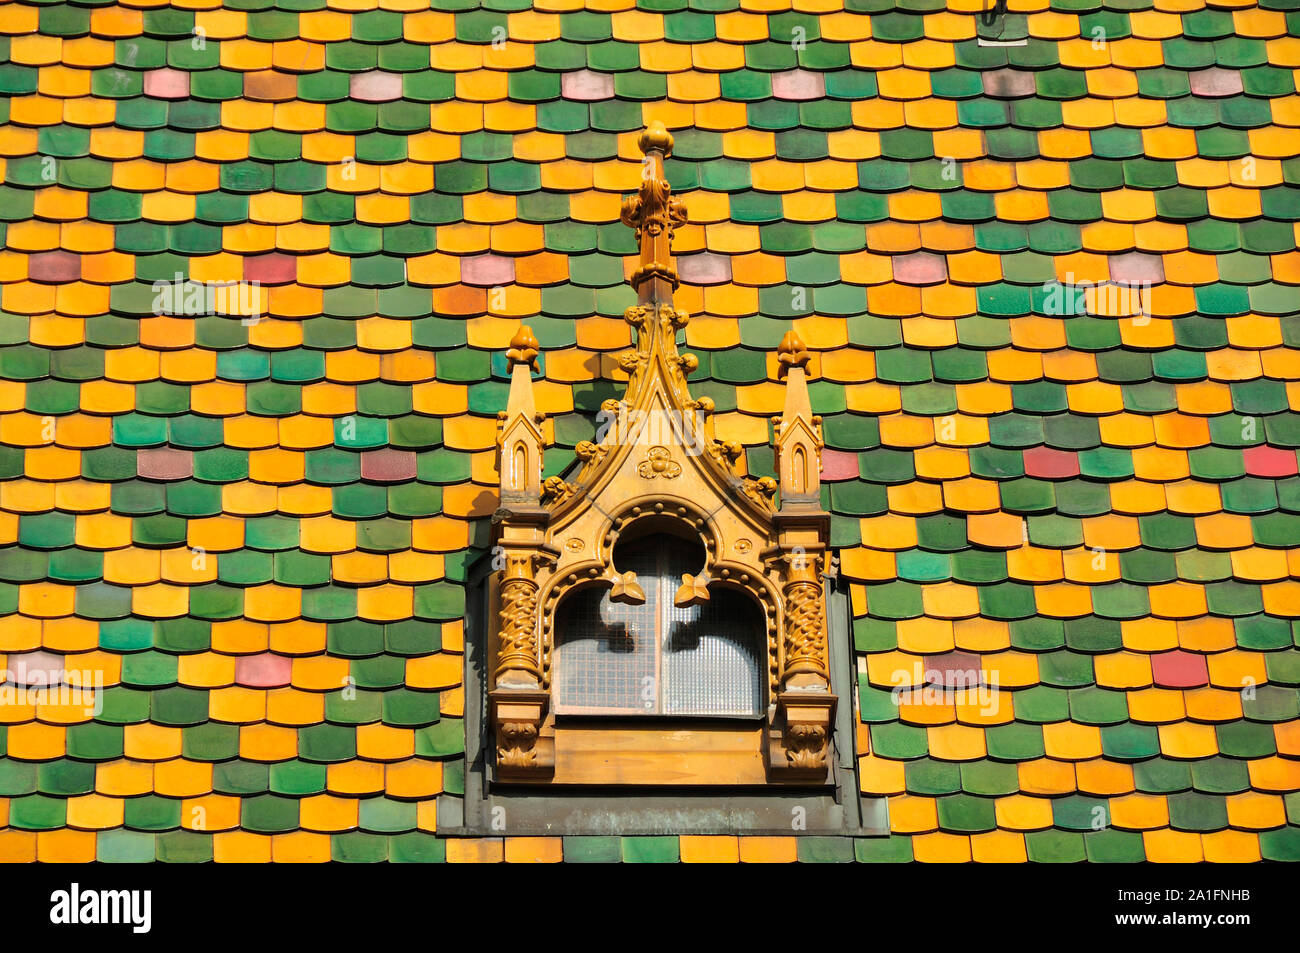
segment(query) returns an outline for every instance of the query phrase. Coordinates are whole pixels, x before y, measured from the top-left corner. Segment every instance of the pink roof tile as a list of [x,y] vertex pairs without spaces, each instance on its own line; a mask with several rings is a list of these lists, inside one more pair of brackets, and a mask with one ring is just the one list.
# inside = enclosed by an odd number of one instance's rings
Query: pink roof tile
[[267,284],[282,284],[292,282],[297,278],[297,260],[296,256],[279,253],[271,253],[244,258],[244,276],[246,280]]
[[28,258],[28,276],[35,281],[49,283],[61,283],[79,280],[81,273],[81,257],[69,251],[58,250],[33,254]]
[[65,659],[63,655],[45,651],[34,651],[20,654],[9,654],[5,668],[6,680],[18,685],[29,686],[58,685],[64,681]]
[[167,447],[141,450],[137,453],[137,472],[140,477],[156,480],[176,480],[189,478],[193,473],[192,451]]
[[503,286],[515,281],[515,267],[514,258],[489,254],[482,254],[461,259],[461,279],[465,284],[482,287]]
[[982,73],[984,90],[987,95],[1000,98],[1018,98],[1034,95],[1036,91],[1034,74],[1028,71],[1006,68]]
[[728,282],[732,276],[730,256],[705,252],[698,254],[679,257],[677,263],[679,274],[684,282],[697,285],[710,285]]
[[1297,475],[1297,455],[1295,450],[1265,445],[1244,448],[1243,456],[1246,472],[1252,476],[1268,478],[1282,478]]
[[980,685],[983,680],[980,657],[966,652],[956,651],[926,658],[924,678],[926,682],[946,688],[957,689]]
[[292,658],[269,653],[240,657],[236,660],[235,679],[237,684],[250,687],[265,688],[286,686],[290,683],[292,672]]
[[146,96],[164,99],[179,99],[188,97],[190,89],[190,79],[187,71],[169,68],[160,68],[144,72],[143,89]]
[[351,75],[350,83],[350,95],[352,99],[365,102],[384,102],[399,99],[402,94],[402,78],[400,74],[376,70]]
[[1243,82],[1239,71],[1225,69],[1218,67],[1211,68],[1188,73],[1192,95],[1211,97],[1220,97],[1241,94],[1243,90]]
[[563,74],[561,80],[563,98],[580,101],[591,101],[611,99],[615,95],[613,75],[583,69]]
[[1072,451],[1060,450],[1044,446],[1024,451],[1023,456],[1026,476],[1048,479],[1063,479],[1078,476],[1080,472],[1077,454]]
[[821,478],[826,481],[837,481],[856,478],[860,477],[859,462],[858,454],[826,449],[822,453],[823,468],[821,474]]
[[772,86],[773,96],[778,99],[804,101],[824,98],[826,96],[824,74],[817,72],[795,69],[772,74]]
[[912,285],[931,285],[943,282],[947,277],[945,257],[924,252],[893,256],[893,271],[896,282]]
[[1208,669],[1205,656],[1181,650],[1167,652],[1151,655],[1151,663],[1154,685],[1165,688],[1194,688],[1208,684]]
[[381,450],[369,451],[362,454],[361,465],[362,478],[369,481],[387,483],[411,480],[416,477],[417,469],[416,453],[385,448]]
[[1164,282],[1163,261],[1161,256],[1144,254],[1139,252],[1126,253],[1109,257],[1110,276],[1115,282],[1144,283],[1156,284]]

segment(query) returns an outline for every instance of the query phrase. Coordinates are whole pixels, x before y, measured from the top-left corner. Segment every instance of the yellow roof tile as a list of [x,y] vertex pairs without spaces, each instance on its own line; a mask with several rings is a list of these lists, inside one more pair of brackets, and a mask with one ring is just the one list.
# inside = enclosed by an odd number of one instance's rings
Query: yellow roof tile
[[[141,10],[113,6],[115,7],[98,7],[91,10],[90,23],[90,31],[95,36],[112,38],[138,36],[143,32],[143,15]],[[35,8],[15,7],[10,13],[30,10],[34,12]],[[36,17],[32,17],[31,29],[36,30]]]
[[1300,754],[1300,721],[1294,720],[1287,722],[1274,723],[1274,731],[1278,753],[1293,758]]
[[[264,724],[242,725],[239,734],[240,741],[239,752],[241,757],[256,761],[278,761],[296,757],[298,752],[297,743],[297,732],[293,728]],[[295,671],[299,660],[295,660]]]
[[1007,552],[1007,564],[1008,572],[1012,578],[1025,581],[1055,581],[1063,578],[1063,567],[1061,554],[1058,550],[1036,548],[1028,545]]
[[[824,13],[820,18],[820,31],[822,39],[838,43],[859,41],[869,39],[871,35],[870,15],[842,10]],[[936,35],[932,31],[929,35]]]
[[861,791],[865,794],[880,795],[896,795],[903,794],[905,790],[904,769],[904,762],[890,760],[870,755],[859,759],[858,763],[859,767]]
[[216,651],[235,654],[248,654],[267,651],[269,641],[269,630],[267,625],[242,618],[240,619],[214,623],[212,627],[212,648]]
[[1144,830],[1143,841],[1146,859],[1154,863],[1199,863],[1204,857],[1201,847],[1201,835],[1194,833],[1177,831],[1172,829]]
[[1188,717],[1196,721],[1205,722],[1224,722],[1241,718],[1243,714],[1240,691],[1227,691],[1211,688],[1199,688],[1184,692],[1184,702]]
[[961,724],[976,726],[992,726],[1008,724],[1014,720],[1014,693],[1001,691],[994,688],[973,688],[954,693],[956,718]]
[[859,548],[845,550],[841,552],[841,569],[848,577],[865,580],[879,580],[896,578],[896,569],[894,557],[891,553]]
[[[1042,379],[1042,356],[1036,352],[1028,352],[1009,347],[986,352],[989,377],[993,382],[1016,383]],[[1036,327],[1030,324],[1023,325],[1027,333],[1020,335],[1032,342],[1034,333],[1051,328],[1049,324],[1037,323]],[[1046,343],[1049,348],[1057,344],[1056,340]],[[1054,338],[1056,329],[1052,328]]]
[[1278,346],[1283,343],[1280,319],[1274,316],[1250,314],[1225,318],[1230,343],[1239,348],[1261,348]]
[[948,761],[970,761],[986,757],[985,734],[981,728],[958,724],[926,728],[930,755],[935,758]]
[[229,831],[216,834],[213,838],[213,858],[216,863],[270,863],[272,859],[272,837],[240,831]]
[[1053,822],[1052,803],[1049,798],[1028,796],[1024,794],[1016,794],[996,799],[995,804],[996,820],[998,827],[1008,831],[1032,831],[1050,828]]
[[1162,795],[1133,793],[1123,796],[1110,798],[1109,805],[1112,825],[1119,829],[1136,830],[1151,830],[1165,827],[1169,822],[1166,798]]
[[236,657],[213,652],[201,652],[182,655],[178,657],[178,681],[184,685],[203,688],[213,688],[234,685]]
[[[1092,382],[1096,380],[1098,371],[1095,355],[1086,352],[1064,349],[1043,354],[1044,376],[1049,379],[1066,382]],[[1067,387],[1067,393],[1074,395],[1080,394],[1078,384]],[[1097,414],[1105,411],[1091,406],[1088,413]],[[1099,403],[1104,405],[1109,402],[1103,400]],[[1115,393],[1119,393],[1117,387]]]
[[[924,616],[900,621],[897,625],[899,647],[903,652],[936,653],[951,651],[954,646],[953,622],[940,618]],[[923,674],[919,661],[907,661],[905,656],[901,658],[905,663],[901,669],[897,664],[898,659],[891,659],[887,664],[895,666],[886,680],[886,684],[920,684]]]
[[33,841],[35,846],[35,859],[43,863],[89,863],[96,860],[96,835],[92,832],[69,830],[48,830],[35,833],[25,843],[12,834],[7,842],[13,844],[18,857],[25,856]]
[[1203,833],[1201,839],[1205,862],[1213,863],[1251,863],[1259,861],[1261,857],[1259,842],[1256,834],[1231,829],[1222,831]]
[[238,686],[216,689],[210,693],[210,716],[216,719],[235,724],[251,724],[263,721],[266,717],[266,691]]
[[937,808],[933,798],[903,794],[889,799],[889,813],[891,829],[897,833],[918,833],[936,830],[938,826]]
[[1076,768],[1077,787],[1081,793],[1112,797],[1133,792],[1135,787],[1132,767],[1127,764],[1112,761],[1102,758],[1077,763]]
[[1145,617],[1129,620],[1124,620],[1121,624],[1123,642],[1126,648],[1138,652],[1154,652],[1177,648],[1179,644],[1178,637],[1180,623],[1170,620]]
[[412,798],[434,796],[443,792],[443,767],[441,762],[412,759],[391,764],[385,765],[385,790],[390,796]]
[[1091,592],[1088,586],[1078,585],[1071,582],[1060,582],[1035,585],[1034,590],[1035,601],[1039,614],[1059,618],[1070,618],[1089,614],[1093,609],[1091,602]]
[[955,647],[964,651],[977,652],[996,652],[1006,649],[1010,646],[1010,632],[1007,622],[979,617],[954,621],[953,626]]
[[932,91],[928,72],[923,69],[901,68],[881,70],[876,74],[880,97],[897,100],[909,100],[922,99],[930,96]]
[[360,800],[352,797],[338,797],[328,794],[321,794],[304,798],[300,802],[300,824],[303,829],[324,832],[344,831],[353,829],[358,825]]
[[1152,674],[1149,656],[1126,651],[1098,655],[1093,658],[1094,669],[1098,685],[1120,689],[1128,689],[1148,687],[1152,684]]
[[86,830],[103,830],[121,826],[124,821],[125,800],[92,793],[67,799],[67,826]]
[[266,720],[277,724],[300,725],[319,724],[325,717],[325,696],[317,692],[301,692],[297,689],[287,688],[278,688],[266,693]]
[[[873,69],[886,69],[902,64],[902,52],[899,44],[868,39],[850,43],[851,62],[853,66]],[[855,103],[855,122],[858,114]]]
[[1100,729],[1095,726],[1078,724],[1071,722],[1057,722],[1043,726],[1045,752],[1049,758],[1067,761],[1077,761],[1098,757],[1102,755]]
[[946,506],[954,511],[968,513],[992,512],[998,508],[1000,504],[998,487],[995,481],[971,477],[946,482],[943,487],[943,498]]
[[1075,766],[1067,761],[1042,758],[1030,761],[1023,761],[1017,764],[1020,790],[1023,795],[1056,795],[1072,793],[1076,790]]
[[[928,33],[926,38],[903,44],[903,61],[906,66],[926,70],[937,70],[950,68],[955,65],[955,50],[953,44],[945,38]],[[946,24],[953,20],[946,20]]]
[[1284,793],[1289,793],[1300,789],[1300,762],[1275,756],[1248,762],[1251,786],[1257,790]]
[[145,761],[159,761],[180,756],[182,735],[181,729],[148,723],[126,725],[124,729],[124,753],[129,759]]
[[329,837],[304,831],[293,831],[286,833],[271,835],[271,862],[279,864],[300,863],[325,863],[332,859],[331,841]]
[[969,863],[972,858],[971,837],[941,832],[927,833],[912,837],[912,848],[914,859],[920,863]]

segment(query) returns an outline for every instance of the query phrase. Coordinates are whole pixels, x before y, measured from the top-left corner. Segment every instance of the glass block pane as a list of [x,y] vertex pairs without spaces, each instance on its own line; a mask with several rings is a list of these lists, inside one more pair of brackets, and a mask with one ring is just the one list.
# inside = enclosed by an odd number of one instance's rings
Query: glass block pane
[[647,595],[645,604],[638,606],[611,603],[608,590],[585,589],[564,600],[556,623],[557,636],[554,657],[554,689],[558,713],[604,712],[653,713],[656,709],[657,626],[656,622],[657,578],[637,576]]
[[669,625],[662,647],[664,712],[674,714],[752,715],[762,713],[761,671],[759,641],[762,636],[762,620],[757,607],[747,596],[714,587],[706,605],[686,608],[673,607],[671,593],[667,599]]
[[642,605],[611,602],[608,588],[577,591],[562,602],[557,616],[554,661],[554,690],[557,713],[600,713],[699,715],[754,715],[763,712],[762,658],[765,639],[762,613],[750,599],[733,591],[712,587],[709,601],[702,606],[678,607],[673,604],[684,573],[699,573],[703,562],[702,549],[672,537],[658,536],[619,546],[613,564],[618,573],[633,571],[646,599]]

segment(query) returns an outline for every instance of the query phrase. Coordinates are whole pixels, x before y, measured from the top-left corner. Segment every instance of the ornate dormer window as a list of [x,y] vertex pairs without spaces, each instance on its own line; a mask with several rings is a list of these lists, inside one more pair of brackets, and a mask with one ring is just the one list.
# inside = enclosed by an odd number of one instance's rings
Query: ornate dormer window
[[641,259],[631,278],[639,302],[623,315],[634,331],[635,347],[618,362],[629,377],[624,397],[604,403],[600,438],[578,444],[576,471],[542,481],[543,419],[536,411],[530,375],[539,347],[529,328],[521,327],[507,355],[512,366],[508,403],[499,427],[500,508],[493,519],[499,569],[491,580],[489,718],[497,780],[558,784],[705,784],[828,783],[836,696],[831,691],[824,587],[829,519],[820,502],[821,420],[811,412],[806,375],[809,353],[793,331],[780,344],[778,361],[785,384],[784,412],[772,422],[779,478],[754,478],[738,469],[743,447],[715,434],[709,398],[692,398],[686,379],[698,361],[677,347],[689,318],[672,300],[678,279],[669,250],[674,230],[686,221],[686,210],[665,179],[663,163],[672,150],[672,136],[657,123],[639,136],[646,163],[639,192],[624,201],[622,221],[636,231]]

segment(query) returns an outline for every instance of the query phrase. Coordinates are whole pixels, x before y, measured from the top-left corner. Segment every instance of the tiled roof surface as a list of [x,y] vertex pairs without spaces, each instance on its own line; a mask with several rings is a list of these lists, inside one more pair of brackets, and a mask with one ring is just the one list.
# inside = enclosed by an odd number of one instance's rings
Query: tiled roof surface
[[[81,860],[543,859],[1186,860],[1300,859],[1300,414],[1300,158],[1300,1],[1024,0],[1002,35],[1026,46],[980,46],[978,3],[913,0],[673,0],[433,0],[256,0],[159,4],[15,3],[0,10],[0,656],[35,683],[49,670],[102,672],[104,706],[0,703],[0,858]],[[637,187],[636,130],[660,118],[677,136],[668,174],[691,214],[676,240],[695,393],[716,401],[718,435],[743,441],[750,472],[771,473],[768,416],[781,410],[774,349],[792,326],[813,350],[813,408],[824,416],[826,497],[856,620],[863,791],[889,797],[889,839],[746,838],[438,839],[433,797],[463,790],[463,579],[488,537],[496,414],[506,401],[506,342],[525,318],[544,346],[537,400],[554,424],[546,474],[563,472],[605,398],[619,394],[632,232],[618,222],[620,197]],[[259,280],[264,319],[155,315],[153,283]],[[1149,320],[1116,314],[1115,296],[1083,291],[1050,301],[1049,281],[1145,281]],[[998,688],[946,693],[973,670]]]

